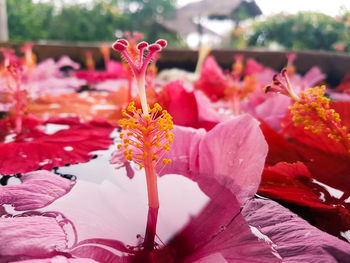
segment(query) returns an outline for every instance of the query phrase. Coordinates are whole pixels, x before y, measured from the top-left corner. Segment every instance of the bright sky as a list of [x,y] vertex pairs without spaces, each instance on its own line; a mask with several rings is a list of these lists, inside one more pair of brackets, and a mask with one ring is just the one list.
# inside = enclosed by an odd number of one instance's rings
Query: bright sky
[[[265,15],[268,15],[280,12],[291,13],[295,13],[299,11],[316,11],[324,13],[332,16],[336,16],[339,12],[340,7],[344,7],[350,10],[350,0],[288,0],[255,0]],[[201,0],[177,0],[178,6],[182,6],[188,3],[200,1]],[[76,2],[87,2],[92,0],[74,0]],[[42,1],[49,1],[47,0],[34,0],[35,2]],[[67,3],[73,0],[66,0],[65,0]],[[214,1],[221,1],[219,0],[211,0]]]
[[[289,1],[285,0],[284,1],[280,0],[255,0],[258,5],[261,9],[264,14],[268,15],[280,12],[291,13],[295,13],[299,11],[316,11],[324,13],[328,15],[335,16],[339,14],[339,10],[342,5],[350,11],[350,0],[331,0],[333,1],[327,0],[293,0]],[[182,6],[188,3],[199,1],[197,0],[177,0],[179,6]],[[215,1],[221,1],[217,0]]]

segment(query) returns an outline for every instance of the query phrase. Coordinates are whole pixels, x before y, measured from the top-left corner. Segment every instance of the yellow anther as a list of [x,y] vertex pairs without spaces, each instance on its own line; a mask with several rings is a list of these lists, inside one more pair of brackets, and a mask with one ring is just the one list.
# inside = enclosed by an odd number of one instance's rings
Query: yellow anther
[[[123,144],[117,145],[118,149],[124,148],[123,154],[127,160],[136,162],[141,168],[145,166],[145,162],[153,161],[158,159],[158,154],[148,155],[151,153],[157,153],[165,150],[169,152],[171,143],[173,142],[174,134],[169,132],[173,127],[172,116],[165,110],[156,102],[150,111],[151,115],[143,115],[141,109],[136,109],[135,103],[131,102],[127,108],[127,111],[124,110],[126,118],[119,120],[119,124],[126,132],[119,134]],[[164,159],[161,161],[168,163],[172,160],[169,159]],[[126,111],[133,112],[131,114]],[[157,112],[161,112],[161,114],[157,114]],[[148,158],[150,156],[153,158]]]
[[165,157],[162,161],[163,164],[165,165],[172,162],[172,160],[170,159],[165,159]]
[[157,103],[154,104],[154,109],[156,109],[158,111],[162,111],[162,107]]
[[317,87],[301,92],[300,96],[300,100],[296,102],[291,106],[289,108],[293,116],[292,119],[296,126],[302,124],[305,130],[309,130],[313,133],[318,134],[324,133],[329,138],[338,142],[343,142],[343,144],[348,151],[350,147],[349,143],[345,140],[349,134],[348,128],[342,125],[340,115],[335,110],[330,108],[330,100],[324,96],[325,92],[325,86]]
[[148,123],[151,122],[151,117],[148,115],[144,117]]

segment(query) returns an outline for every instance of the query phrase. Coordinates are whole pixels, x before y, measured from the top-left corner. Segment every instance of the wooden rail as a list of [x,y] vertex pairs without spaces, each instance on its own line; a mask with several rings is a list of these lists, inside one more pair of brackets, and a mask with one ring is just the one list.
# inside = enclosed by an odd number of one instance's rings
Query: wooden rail
[[[335,86],[339,83],[346,73],[350,71],[350,54],[336,52],[296,51],[297,57],[295,64],[298,73],[303,74],[313,66],[319,66],[323,72],[327,75],[327,81],[330,85]],[[34,45],[33,51],[37,55],[38,61],[51,57],[57,59],[63,55],[67,55],[73,60],[84,64],[85,56],[85,51],[91,51],[96,62],[97,67],[103,68],[103,58],[99,50],[99,45],[74,44],[74,45],[54,43],[38,43]],[[217,60],[222,67],[229,69],[233,61],[234,55],[241,54],[246,58],[253,58],[264,65],[279,71],[286,63],[286,51],[272,51],[261,49],[250,49],[246,50],[228,49],[222,49],[218,50],[213,50],[211,53]],[[167,48],[161,53],[162,57],[157,64],[160,69],[176,67],[188,70],[193,71],[195,67],[197,58],[197,52],[193,50]],[[6,47],[15,49],[18,54],[23,43],[8,42],[6,43],[0,43],[0,47]],[[113,59],[120,60],[118,52],[111,52]]]

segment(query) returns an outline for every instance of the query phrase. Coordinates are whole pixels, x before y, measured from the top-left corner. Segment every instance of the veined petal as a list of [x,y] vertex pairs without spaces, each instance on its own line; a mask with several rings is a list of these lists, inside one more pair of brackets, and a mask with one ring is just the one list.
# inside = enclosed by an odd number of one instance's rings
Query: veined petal
[[[203,130],[197,130],[189,128],[180,127],[176,127],[174,132],[175,136],[171,151],[166,156],[174,161],[165,167],[161,174],[181,172],[191,179],[199,182],[200,178],[199,174],[204,175],[210,175],[217,179],[221,184],[229,188],[237,197],[240,203],[244,203],[247,198],[253,196],[257,191],[268,148],[262,132],[260,130],[258,122],[249,115],[243,115],[228,121],[220,123],[207,133]],[[229,178],[234,180],[227,180]]]
[[199,146],[199,172],[202,174],[211,174],[223,185],[227,184],[227,178],[233,179],[229,185],[225,185],[234,193],[241,204],[249,197],[253,196],[256,192],[260,183],[261,174],[263,169],[266,156],[268,149],[267,144],[259,127],[259,123],[249,115],[243,115],[234,119],[219,124],[206,135]]
[[35,259],[16,261],[16,263],[97,263],[97,261],[91,259],[85,258],[67,258],[63,256],[54,256],[56,257],[41,259]]
[[16,210],[20,211],[45,207],[57,199],[69,192],[76,182],[71,181],[60,176],[44,170],[40,170],[21,175],[22,184],[16,185],[0,186],[0,205],[8,204],[13,206]]
[[276,246],[276,250],[282,258],[284,262],[307,262],[314,263],[325,262],[329,263],[344,262],[348,262],[350,251],[350,244],[326,233],[312,226],[304,220],[294,214],[287,209],[270,200],[260,200],[256,199],[249,202],[241,212],[250,225],[255,226],[263,234],[269,237]]
[[0,239],[0,256],[27,256],[42,257],[58,251],[62,251],[67,248],[66,234],[55,218],[42,216],[27,216],[23,217],[18,217],[0,218],[0,230],[1,234]]

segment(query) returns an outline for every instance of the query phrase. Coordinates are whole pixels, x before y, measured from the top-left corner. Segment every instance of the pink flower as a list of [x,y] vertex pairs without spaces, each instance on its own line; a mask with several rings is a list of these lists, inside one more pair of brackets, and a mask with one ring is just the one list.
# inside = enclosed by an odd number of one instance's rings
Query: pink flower
[[[79,179],[69,194],[57,200],[48,207],[40,210],[48,212],[20,215],[14,217],[0,218],[1,237],[0,244],[12,244],[0,251],[9,261],[26,260],[34,260],[38,258],[37,262],[48,262],[60,259],[81,262],[147,262],[282,262],[318,262],[326,258],[330,262],[346,262],[350,251],[350,245],[315,228],[286,209],[272,201],[266,200],[252,199],[260,179],[257,172],[251,171],[263,169],[263,161],[255,162],[259,159],[263,160],[267,150],[266,144],[256,121],[245,115],[220,124],[210,132],[188,128],[177,128],[173,151],[168,154],[175,157],[172,163],[178,167],[170,167],[169,172],[182,171],[182,175],[164,175],[159,179],[160,199],[161,204],[158,217],[157,245],[153,251],[146,251],[142,249],[147,208],[145,204],[147,193],[144,188],[145,178],[138,174],[131,180],[122,174],[113,174],[106,161],[99,163],[101,169],[97,172],[107,179],[99,185]],[[85,176],[96,176],[95,163],[87,167]],[[181,152],[180,145],[186,150]],[[217,153],[226,152],[225,156]],[[233,193],[238,190],[236,198]]]

